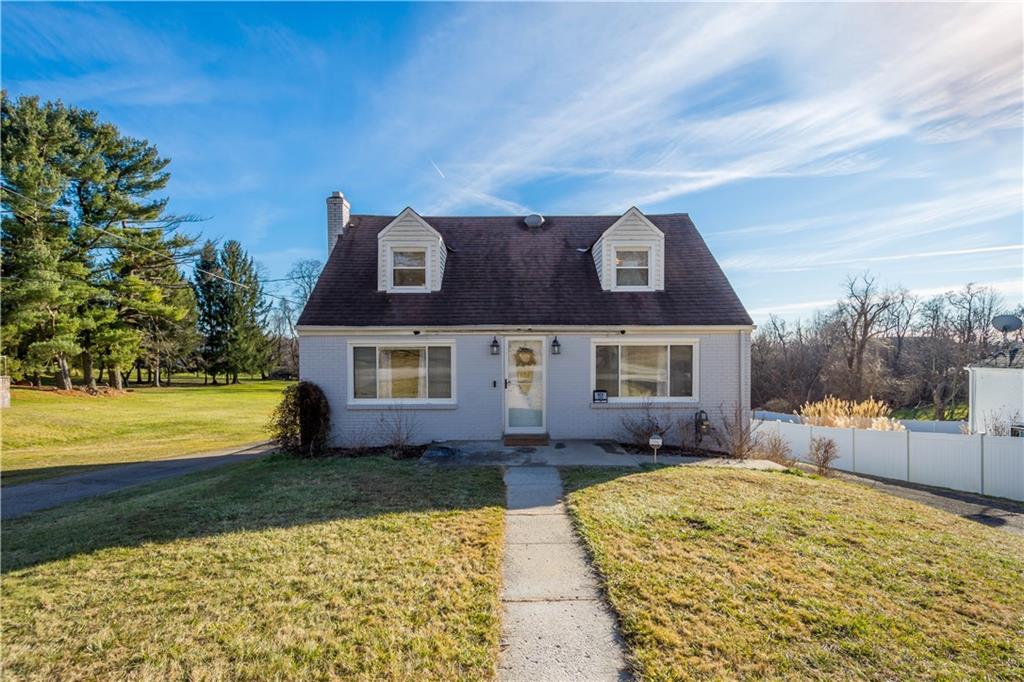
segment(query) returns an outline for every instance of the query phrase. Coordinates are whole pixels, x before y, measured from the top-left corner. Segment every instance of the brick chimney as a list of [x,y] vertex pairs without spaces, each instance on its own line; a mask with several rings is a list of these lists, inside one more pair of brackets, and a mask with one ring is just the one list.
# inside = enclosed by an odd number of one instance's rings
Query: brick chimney
[[350,218],[350,205],[343,195],[341,191],[335,191],[326,199],[327,208],[328,255],[329,255],[337,241],[343,234],[346,227],[348,226]]

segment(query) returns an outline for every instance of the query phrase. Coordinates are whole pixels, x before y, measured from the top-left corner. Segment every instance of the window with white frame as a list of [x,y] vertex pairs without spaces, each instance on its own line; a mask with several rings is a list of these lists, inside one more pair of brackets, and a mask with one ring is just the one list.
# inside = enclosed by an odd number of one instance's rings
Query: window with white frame
[[695,374],[696,370],[696,343],[661,343],[634,344],[596,344],[594,350],[594,389],[606,391],[610,400],[636,399],[645,400],[696,400]]
[[614,253],[615,259],[615,288],[650,288],[650,267],[651,249],[647,247],[616,247]]
[[447,345],[408,346],[402,345],[356,345],[352,347],[352,398],[356,401],[453,401],[453,346]]
[[395,289],[425,289],[427,285],[427,250],[420,248],[394,248],[391,252],[391,287]]

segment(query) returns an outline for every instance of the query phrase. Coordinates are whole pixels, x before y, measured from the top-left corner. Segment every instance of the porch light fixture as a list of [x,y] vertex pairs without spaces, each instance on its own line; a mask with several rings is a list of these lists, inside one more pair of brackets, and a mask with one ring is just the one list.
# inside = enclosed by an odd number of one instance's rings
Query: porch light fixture
[[490,355],[498,355],[500,352],[500,345],[495,335],[490,345]]
[[558,340],[556,335],[552,342],[551,347],[551,351],[553,355],[559,355],[561,352],[561,345]]

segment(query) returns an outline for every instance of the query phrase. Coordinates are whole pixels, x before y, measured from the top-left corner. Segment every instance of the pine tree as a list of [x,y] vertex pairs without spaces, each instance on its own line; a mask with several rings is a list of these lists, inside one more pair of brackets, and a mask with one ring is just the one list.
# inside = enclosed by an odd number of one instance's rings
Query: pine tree
[[5,91],[1,95],[3,204],[7,212],[3,215],[0,243],[2,254],[2,279],[3,353],[21,361],[25,370],[39,372],[53,362],[57,364],[59,386],[71,390],[70,362],[79,351],[78,336],[81,326],[80,311],[95,292],[87,278],[89,270],[80,253],[71,242],[68,215],[58,210],[60,200],[70,185],[65,166],[74,153],[74,136],[67,110],[59,102],[41,105],[37,97],[23,97],[11,102]]
[[268,344],[264,331],[264,325],[269,309],[254,261],[244,250],[239,242],[231,240],[224,244],[220,259],[225,277],[235,283],[226,289],[225,319],[227,323],[226,370],[230,373],[232,383],[237,383],[239,372],[256,372],[264,369],[268,355]]
[[228,284],[222,279],[223,275],[218,252],[214,242],[208,240],[203,246],[196,264],[193,282],[193,287],[198,308],[197,328],[202,340],[200,351],[200,357],[204,371],[213,378],[213,383],[217,384],[217,375],[226,372],[227,338],[227,312]]
[[66,107],[59,102],[40,105],[38,97],[23,97],[14,103],[3,93],[3,152],[4,204],[11,212],[3,220],[3,278],[4,354],[13,355],[25,369],[39,371],[56,361],[61,388],[71,389],[70,362],[78,354],[88,386],[95,388],[94,362],[98,358],[109,366],[112,385],[120,386],[121,369],[133,362],[146,335],[177,333],[179,344],[194,338],[194,332],[179,323],[194,313],[193,301],[176,265],[192,256],[193,239],[172,232],[189,217],[163,216],[168,199],[151,197],[168,184],[167,163],[147,141],[122,136],[114,125],[101,122],[95,112]]

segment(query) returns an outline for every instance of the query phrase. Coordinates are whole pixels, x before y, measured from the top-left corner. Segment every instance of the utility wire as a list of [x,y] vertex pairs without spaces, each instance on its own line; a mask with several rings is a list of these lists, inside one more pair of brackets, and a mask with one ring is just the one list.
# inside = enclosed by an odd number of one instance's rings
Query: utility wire
[[[201,273],[223,281],[227,283],[247,289],[254,289],[251,285],[236,281],[217,273],[206,270],[193,265],[194,270]],[[57,210],[22,194],[5,185],[0,185],[0,189],[32,203],[44,210],[51,212],[57,212]],[[133,246],[165,259],[177,266],[179,265],[177,260],[170,256],[140,244],[131,243]],[[123,235],[117,234],[98,226],[84,222],[80,224],[117,239],[130,243]],[[260,293],[265,296],[282,300],[294,305],[301,306],[298,302],[277,294],[272,294],[264,290]],[[283,280],[264,280],[268,281],[285,281]],[[11,209],[10,213],[18,214]],[[17,216],[23,218],[26,216]]]

